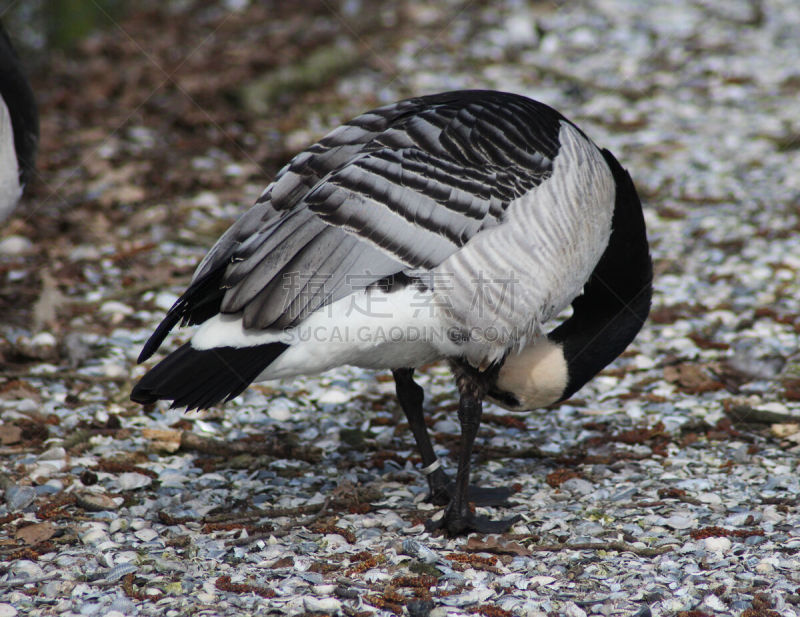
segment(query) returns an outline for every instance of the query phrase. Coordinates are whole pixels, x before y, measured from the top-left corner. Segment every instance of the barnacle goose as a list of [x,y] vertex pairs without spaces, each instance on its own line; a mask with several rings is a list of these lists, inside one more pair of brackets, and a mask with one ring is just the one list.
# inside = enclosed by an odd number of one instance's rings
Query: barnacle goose
[[33,93],[22,69],[20,60],[13,47],[5,29],[0,22],[0,222],[6,219],[14,209],[22,193],[23,188],[30,180],[32,176],[39,130],[38,123],[38,114]]
[[[145,344],[138,361],[149,359],[175,324],[200,326],[189,341],[156,365],[137,383],[130,398],[145,405],[164,398],[177,407],[204,408],[237,396],[253,381],[317,373],[345,364],[393,371],[398,399],[419,447],[433,502],[447,506],[442,519],[428,525],[450,533],[506,531],[516,519],[496,521],[472,513],[468,503],[502,505],[511,491],[469,486],[470,456],[486,398],[512,410],[529,410],[567,399],[627,347],[640,329],[650,308],[652,269],[641,205],[631,178],[608,150],[598,148],[580,129],[552,108],[523,96],[493,91],[457,91],[408,99],[367,112],[342,125],[287,163],[253,206],[226,231],[200,263],[189,286]],[[414,368],[437,359],[448,359],[459,392],[460,450],[456,479],[452,482],[436,457],[423,418],[423,390],[413,379]],[[571,303],[572,315],[547,334],[543,327]]]

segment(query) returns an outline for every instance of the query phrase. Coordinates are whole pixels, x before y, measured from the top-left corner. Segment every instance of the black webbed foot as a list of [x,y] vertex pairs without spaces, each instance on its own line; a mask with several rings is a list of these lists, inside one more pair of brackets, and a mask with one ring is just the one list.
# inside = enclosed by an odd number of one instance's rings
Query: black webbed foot
[[472,532],[490,534],[505,533],[522,517],[517,515],[508,519],[492,520],[485,516],[475,514],[468,510],[464,513],[459,513],[448,508],[443,517],[435,521],[430,519],[425,524],[426,530],[430,532],[441,530],[451,536],[463,535]]
[[[508,498],[512,496],[515,491],[508,487],[482,487],[470,484],[467,488],[467,500],[478,506],[494,507],[499,506],[509,506]],[[437,470],[436,474],[431,474],[428,478],[430,491],[426,500],[435,505],[445,505],[449,504],[456,492],[456,483],[446,475],[443,470]]]
[[496,507],[497,506],[509,506],[508,498],[516,492],[508,487],[480,487],[476,485],[469,485],[467,493],[468,501],[478,506]]

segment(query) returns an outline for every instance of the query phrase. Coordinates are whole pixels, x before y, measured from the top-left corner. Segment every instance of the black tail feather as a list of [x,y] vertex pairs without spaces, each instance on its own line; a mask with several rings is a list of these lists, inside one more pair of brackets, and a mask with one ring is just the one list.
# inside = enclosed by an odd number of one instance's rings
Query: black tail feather
[[148,404],[160,400],[172,400],[172,406],[202,409],[233,398],[239,394],[289,346],[277,342],[257,346],[237,348],[233,347],[223,347],[199,350],[186,343],[155,366],[140,380],[131,393],[131,400],[143,404]]

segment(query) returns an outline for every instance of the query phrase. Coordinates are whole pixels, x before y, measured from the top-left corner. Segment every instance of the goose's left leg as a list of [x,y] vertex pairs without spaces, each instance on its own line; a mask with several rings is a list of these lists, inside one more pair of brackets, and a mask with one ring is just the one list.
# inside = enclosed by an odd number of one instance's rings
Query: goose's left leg
[[426,476],[429,486],[429,501],[437,505],[446,505],[450,500],[450,493],[448,487],[450,481],[433,449],[424,419],[423,407],[424,391],[413,379],[414,369],[395,369],[393,375],[395,380],[397,397],[408,421],[422,458],[423,472]]
[[[427,478],[430,491],[429,500],[436,505],[444,505],[449,503],[456,489],[455,485],[441,467],[441,463],[435,455],[425,423],[422,404],[424,396],[423,390],[413,379],[414,369],[398,369],[393,371],[398,399],[408,421],[422,458],[423,470]],[[485,488],[469,485],[467,491],[469,501],[482,506],[497,506],[508,505],[507,498],[513,494],[512,490],[504,487],[492,488]]]
[[469,508],[469,492],[470,460],[473,444],[479,428],[482,414],[482,401],[488,389],[488,376],[467,365],[454,365],[460,397],[458,415],[461,426],[461,440],[455,490],[442,518],[437,521],[429,521],[426,525],[429,530],[444,528],[451,536],[474,531],[481,533],[501,533],[507,531],[519,518],[518,516],[503,520],[493,521],[483,516],[475,515]]

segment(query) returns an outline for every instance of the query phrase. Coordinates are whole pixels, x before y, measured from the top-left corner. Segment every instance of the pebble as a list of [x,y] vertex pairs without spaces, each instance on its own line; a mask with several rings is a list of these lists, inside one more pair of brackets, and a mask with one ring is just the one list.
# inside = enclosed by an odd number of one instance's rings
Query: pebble
[[[84,492],[76,494],[76,504],[85,510],[92,512],[98,512],[118,509],[119,505],[114,498],[104,494]],[[118,529],[110,529],[111,534]]]
[[130,563],[122,563],[111,568],[104,576],[104,580],[108,582],[115,582],[130,574],[137,572],[139,567]]
[[696,526],[696,521],[693,517],[684,515],[675,514],[664,520],[664,524],[673,529],[678,530],[687,529]]
[[134,532],[134,536],[138,539],[143,542],[149,542],[159,537],[158,532],[151,528],[145,528]]
[[725,552],[729,551],[732,545],[731,540],[726,537],[709,537],[704,539],[704,544],[706,549],[713,552]]
[[479,588],[475,589],[472,589],[463,593],[447,596],[440,599],[442,603],[449,606],[462,607],[471,606],[485,601],[493,595],[495,595],[493,591],[487,588]]
[[718,597],[714,594],[709,594],[702,599],[701,607],[706,607],[711,610],[717,612],[726,613],[729,609],[727,605]]
[[115,533],[119,531],[126,531],[130,526],[130,522],[126,519],[119,518],[115,518],[110,522],[109,527],[109,533]]
[[706,492],[697,494],[697,499],[702,502],[713,505],[720,505],[722,502],[722,498],[718,494],[714,493]]
[[108,541],[108,536],[106,532],[101,529],[93,528],[81,535],[80,538],[83,543],[89,545],[95,545],[104,542]]
[[759,574],[769,574],[774,571],[777,560],[775,557],[765,557],[756,564],[755,569]]
[[580,478],[571,478],[563,482],[560,486],[560,488],[575,495],[589,495],[595,490],[593,484],[584,479]]
[[8,569],[14,578],[19,578],[23,579],[40,577],[44,572],[43,568],[35,562],[25,559],[19,559],[10,563]]
[[36,490],[30,486],[25,486],[13,485],[5,490],[5,501],[10,512],[17,512],[25,509],[33,502],[36,497]]
[[341,601],[335,598],[329,597],[324,598],[306,597],[303,599],[305,609],[310,612],[333,613],[340,611],[342,606]]
[[137,610],[136,604],[133,601],[126,597],[116,597],[111,603],[109,607],[109,612],[115,612],[121,613],[127,617],[136,614]]
[[402,541],[402,549],[403,553],[416,558],[425,563],[432,564],[440,560],[437,553],[424,545],[420,542],[414,539],[409,538]]
[[149,476],[135,472],[125,472],[118,475],[115,483],[119,491],[126,491],[140,489],[148,486],[152,483],[152,479]]
[[11,256],[20,256],[30,254],[33,250],[33,244],[29,239],[22,236],[14,235],[10,235],[0,239],[0,255]]
[[163,311],[167,311],[174,305],[178,298],[178,296],[174,294],[165,292],[161,292],[156,295],[153,301],[156,307]]
[[587,617],[587,613],[583,609],[573,602],[569,602],[564,605],[563,609],[563,614],[567,617]]

